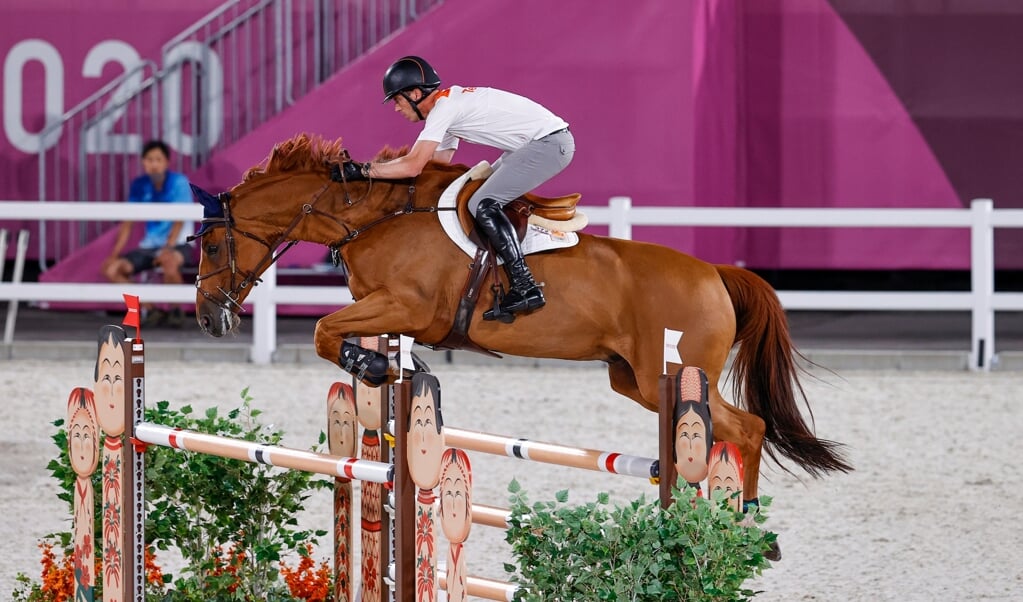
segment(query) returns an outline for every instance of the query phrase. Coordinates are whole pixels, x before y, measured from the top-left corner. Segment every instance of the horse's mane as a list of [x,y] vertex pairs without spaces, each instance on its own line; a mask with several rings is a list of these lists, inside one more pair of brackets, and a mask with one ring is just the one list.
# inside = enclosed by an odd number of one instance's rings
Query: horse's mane
[[[298,171],[312,171],[326,169],[329,165],[338,163],[346,159],[341,137],[331,141],[320,136],[303,133],[275,145],[268,158],[245,172],[242,182],[248,182],[265,177]],[[408,154],[409,147],[392,148],[386,145],[372,161],[386,161]],[[442,169],[448,166],[431,162],[430,166]]]
[[319,136],[302,133],[275,145],[268,158],[245,172],[242,182],[246,182],[263,177],[301,170],[308,171],[323,169],[330,164],[343,160],[343,146],[340,138],[330,141]]

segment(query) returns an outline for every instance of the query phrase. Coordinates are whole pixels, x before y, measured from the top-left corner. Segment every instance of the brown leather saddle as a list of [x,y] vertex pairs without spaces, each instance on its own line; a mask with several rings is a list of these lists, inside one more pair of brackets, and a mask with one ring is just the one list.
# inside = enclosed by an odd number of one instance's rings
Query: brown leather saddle
[[[577,204],[581,198],[581,194],[575,193],[559,197],[544,197],[530,193],[526,194],[506,205],[504,210],[515,227],[520,240],[524,237],[528,223],[529,216],[534,214],[552,221],[566,221],[575,217]],[[473,218],[468,209],[468,201],[485,180],[469,180],[460,191],[457,198],[457,214],[462,228],[471,241],[481,248],[488,244],[477,235]]]

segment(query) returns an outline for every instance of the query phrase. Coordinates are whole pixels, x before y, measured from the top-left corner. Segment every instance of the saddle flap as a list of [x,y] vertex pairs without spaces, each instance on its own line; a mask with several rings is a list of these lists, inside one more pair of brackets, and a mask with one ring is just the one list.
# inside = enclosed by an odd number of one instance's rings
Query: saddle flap
[[[477,233],[474,219],[468,208],[468,202],[471,197],[479,188],[484,180],[469,180],[460,191],[457,198],[457,212],[462,229],[472,242],[483,248],[489,248],[489,243]],[[504,208],[504,212],[508,217],[515,229],[520,241],[524,238],[528,224],[528,220],[530,213],[530,207],[521,198],[508,204]]]
[[[564,221],[572,219],[576,214],[576,205],[582,196],[578,193],[557,197],[543,197],[530,193],[526,194],[506,205],[504,211],[515,228],[520,240],[524,238],[531,214],[553,221]],[[460,190],[457,197],[457,212],[461,226],[465,234],[477,245],[486,246],[475,231],[475,222],[468,208],[468,201],[485,180],[470,179]]]

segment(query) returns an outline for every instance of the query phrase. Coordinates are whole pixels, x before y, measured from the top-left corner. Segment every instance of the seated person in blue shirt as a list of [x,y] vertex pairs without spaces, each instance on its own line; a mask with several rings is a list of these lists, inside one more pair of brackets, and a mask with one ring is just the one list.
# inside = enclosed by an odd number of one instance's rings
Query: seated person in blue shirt
[[[121,254],[130,237],[134,222],[125,220],[121,225],[112,251],[102,264],[102,273],[112,282],[128,282],[138,273],[156,268],[161,268],[164,284],[183,284],[181,272],[182,266],[195,264],[194,248],[185,241],[192,232],[192,222],[149,221],[145,223],[144,237],[137,248]],[[193,199],[187,176],[169,170],[170,150],[162,140],[153,140],[146,143],[140,155],[144,174],[136,178],[131,184],[128,202],[149,203],[155,202],[170,203],[192,203]],[[154,326],[170,322],[181,322],[181,312],[180,308],[170,314],[148,306],[142,306],[147,315],[144,324]]]

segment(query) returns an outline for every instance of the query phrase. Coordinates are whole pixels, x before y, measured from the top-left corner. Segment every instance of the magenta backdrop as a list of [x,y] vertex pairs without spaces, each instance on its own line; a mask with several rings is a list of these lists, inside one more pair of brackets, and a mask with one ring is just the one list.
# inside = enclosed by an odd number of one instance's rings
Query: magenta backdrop
[[[569,120],[579,146],[573,165],[541,190],[553,194],[582,191],[585,203],[604,205],[612,195],[630,195],[637,205],[912,207],[958,207],[963,205],[915,124],[857,39],[825,0],[711,0],[599,3],[584,0],[448,1],[344,70],[284,113],[219,154],[192,178],[214,190],[237,184],[243,171],[265,157],[275,143],[303,131],[343,138],[355,158],[369,158],[385,145],[411,144],[419,130],[380,104],[380,76],[397,56],[414,53],[430,58],[446,83],[498,86],[533,97]],[[662,243],[713,261],[769,268],[964,268],[969,258],[966,232],[801,229],[635,228],[635,237]],[[6,58],[14,44],[38,37],[57,49],[64,65],[64,107],[69,107],[120,71],[113,68],[100,79],[81,75],[84,53],[105,39],[123,39],[145,57],[154,58],[161,44],[218,2],[159,3],[151,0],[81,3],[16,1],[4,3],[0,51]],[[4,135],[0,141],[0,198],[34,198],[35,156],[19,151]],[[23,71],[22,125],[31,132],[43,123],[41,69],[31,62]],[[468,164],[496,153],[466,146],[455,159]]]

